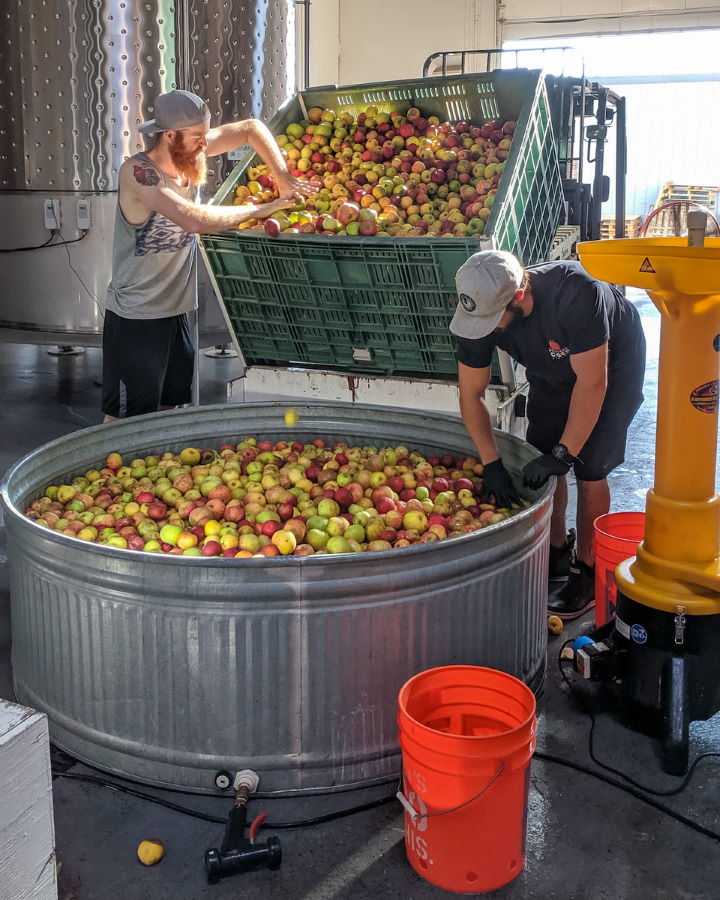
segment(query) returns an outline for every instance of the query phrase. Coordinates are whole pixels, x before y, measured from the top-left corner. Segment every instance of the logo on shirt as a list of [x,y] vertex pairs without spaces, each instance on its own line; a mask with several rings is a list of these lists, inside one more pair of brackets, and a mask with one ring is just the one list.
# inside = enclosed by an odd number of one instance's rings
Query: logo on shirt
[[551,358],[557,360],[565,359],[569,356],[570,352],[569,348],[560,346],[556,341],[549,339],[548,344],[549,353]]
[[474,300],[467,294],[461,293],[459,296],[459,301],[462,306],[466,311],[470,313],[474,312],[476,308],[476,304]]
[[146,223],[142,226],[136,229],[135,242],[135,256],[144,256],[150,254],[165,252],[173,252],[186,248],[194,239],[194,235],[190,233],[160,214],[153,212]]

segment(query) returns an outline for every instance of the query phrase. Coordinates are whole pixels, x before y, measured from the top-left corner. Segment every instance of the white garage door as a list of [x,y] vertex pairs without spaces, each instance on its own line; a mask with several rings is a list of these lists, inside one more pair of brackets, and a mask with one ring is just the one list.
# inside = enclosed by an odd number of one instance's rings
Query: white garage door
[[528,38],[567,35],[613,33],[617,34],[635,31],[669,31],[681,29],[711,28],[720,25],[720,4],[711,0],[594,0],[507,0],[498,7],[502,40],[514,40]]

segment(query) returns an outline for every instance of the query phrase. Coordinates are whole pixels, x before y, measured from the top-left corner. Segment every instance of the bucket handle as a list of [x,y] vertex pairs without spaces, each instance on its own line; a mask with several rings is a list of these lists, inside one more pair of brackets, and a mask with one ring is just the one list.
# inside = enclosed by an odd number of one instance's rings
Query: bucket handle
[[449,814],[459,810],[467,806],[483,796],[505,769],[507,764],[503,761],[499,768],[484,787],[471,798],[456,806],[448,809],[434,812],[421,812],[415,809],[411,803],[401,790],[396,793],[396,797],[411,817],[415,823],[422,819]]

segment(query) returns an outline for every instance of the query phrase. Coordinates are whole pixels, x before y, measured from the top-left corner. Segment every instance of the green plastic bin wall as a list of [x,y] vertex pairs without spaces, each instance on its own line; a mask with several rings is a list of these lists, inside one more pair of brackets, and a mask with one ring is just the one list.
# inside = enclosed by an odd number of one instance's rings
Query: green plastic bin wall
[[[221,300],[248,365],[298,365],[372,374],[388,374],[452,379],[456,374],[455,343],[447,328],[455,306],[454,272],[481,246],[475,238],[372,238],[295,234],[269,238],[261,232],[235,230],[201,237]],[[425,115],[480,124],[498,118],[518,123],[486,232],[497,247],[513,251],[527,265],[547,258],[563,207],[563,197],[546,88],[540,71],[519,69],[466,76],[311,89],[293,96],[269,123],[273,134],[281,134],[290,122],[303,120],[307,109],[315,106],[359,113],[372,103],[385,112],[418,106]],[[250,150],[220,187],[213,201],[219,205],[233,202],[236,186],[245,182],[247,170],[259,160]]]

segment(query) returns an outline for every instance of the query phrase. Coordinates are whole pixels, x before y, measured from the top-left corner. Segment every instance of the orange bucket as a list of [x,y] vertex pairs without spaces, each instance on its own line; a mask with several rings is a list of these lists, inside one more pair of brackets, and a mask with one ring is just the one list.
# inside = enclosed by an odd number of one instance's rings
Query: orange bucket
[[460,665],[429,669],[408,680],[400,691],[398,720],[403,762],[403,791],[397,794],[405,809],[405,843],[408,862],[420,876],[443,889],[464,893],[479,893],[497,889],[514,879],[524,869],[530,762],[536,742],[535,695],[522,681],[501,671],[488,668]]
[[644,536],[645,512],[617,512],[599,516],[594,523],[593,545],[595,561],[595,626],[601,626],[615,615],[616,599],[615,571],[619,563],[635,555],[638,547]]

